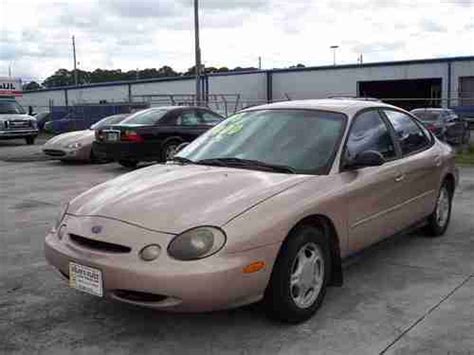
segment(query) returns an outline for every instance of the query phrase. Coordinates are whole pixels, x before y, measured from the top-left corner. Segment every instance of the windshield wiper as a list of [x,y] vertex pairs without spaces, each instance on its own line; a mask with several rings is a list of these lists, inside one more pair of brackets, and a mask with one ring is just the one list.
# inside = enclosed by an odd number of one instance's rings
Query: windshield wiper
[[232,157],[223,157],[221,158],[217,158],[205,159],[194,162],[197,164],[207,165],[226,166],[244,168],[252,169],[252,168],[261,170],[277,172],[294,174],[296,173],[294,169],[288,166],[266,163],[261,161],[255,160],[243,159]]
[[194,164],[195,162],[187,158],[178,156],[176,156],[172,158],[167,161],[174,162],[176,162],[184,164]]

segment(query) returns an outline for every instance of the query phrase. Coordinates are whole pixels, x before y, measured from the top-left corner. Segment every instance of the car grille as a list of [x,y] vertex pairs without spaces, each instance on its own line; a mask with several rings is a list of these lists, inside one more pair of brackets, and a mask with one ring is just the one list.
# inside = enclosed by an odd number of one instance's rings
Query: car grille
[[168,298],[167,296],[150,293],[136,291],[130,290],[113,290],[113,294],[116,298],[128,301],[136,302],[149,303],[153,303],[160,302]]
[[59,157],[65,156],[67,154],[64,151],[51,149],[44,149],[43,152],[48,155],[50,156]]
[[116,254],[125,253],[129,253],[131,250],[131,248],[126,246],[96,240],[83,237],[73,234],[69,234],[70,240],[76,244],[88,249],[105,252],[112,253],[118,253]]
[[27,120],[9,120],[11,121],[6,121],[5,124],[6,128],[9,129],[27,128],[31,127],[31,121]]

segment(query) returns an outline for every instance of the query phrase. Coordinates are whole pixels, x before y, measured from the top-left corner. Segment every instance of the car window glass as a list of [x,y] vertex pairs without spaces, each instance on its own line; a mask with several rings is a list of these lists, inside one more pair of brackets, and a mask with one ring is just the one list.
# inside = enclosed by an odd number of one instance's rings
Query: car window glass
[[204,124],[213,124],[221,122],[223,120],[220,116],[210,112],[205,111],[201,111],[201,115],[202,121]]
[[423,111],[414,110],[410,112],[416,116],[416,117],[422,121],[427,121],[425,122],[431,121],[435,121],[439,120],[442,116],[440,112],[436,111],[423,110]]
[[6,101],[0,100],[0,114],[25,114],[25,112],[23,108],[15,101]]
[[157,123],[168,111],[167,109],[157,109],[153,108],[151,109],[143,110],[133,114],[121,122],[123,124],[132,124],[149,125],[153,125]]
[[360,153],[364,151],[371,150],[381,153],[385,159],[390,159],[396,157],[396,151],[390,134],[387,126],[377,111],[373,110],[364,112],[356,117],[351,129],[346,146],[346,158],[353,159]]
[[178,125],[187,126],[199,125],[200,123],[200,119],[196,111],[184,111],[179,115],[177,119],[177,123]]
[[310,110],[259,110],[239,113],[235,114],[202,135],[177,154],[182,157],[196,161],[220,158],[233,158],[253,160],[271,164],[289,166],[298,173],[326,173],[345,126],[345,118],[344,114]]
[[406,155],[424,148],[424,147],[428,146],[430,141],[425,131],[420,128],[411,117],[401,112],[389,110],[384,110],[384,111],[395,130],[400,143],[402,154]]
[[94,129],[99,129],[106,125],[110,125],[119,123],[120,122],[126,118],[128,116],[125,114],[120,114],[118,115],[109,116],[107,117],[102,119],[94,124],[89,128]]

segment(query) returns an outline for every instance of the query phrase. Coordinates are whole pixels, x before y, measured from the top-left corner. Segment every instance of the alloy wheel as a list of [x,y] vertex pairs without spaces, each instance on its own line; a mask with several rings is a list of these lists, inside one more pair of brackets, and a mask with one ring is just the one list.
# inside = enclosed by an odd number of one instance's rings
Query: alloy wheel
[[450,198],[449,193],[446,187],[447,186],[443,186],[439,194],[436,206],[436,221],[440,227],[444,227],[448,221],[450,204]]
[[292,264],[290,280],[290,294],[293,301],[298,308],[304,309],[310,307],[316,300],[322,288],[324,280],[324,260],[323,253],[319,246],[316,243],[310,242],[303,245],[298,252]]

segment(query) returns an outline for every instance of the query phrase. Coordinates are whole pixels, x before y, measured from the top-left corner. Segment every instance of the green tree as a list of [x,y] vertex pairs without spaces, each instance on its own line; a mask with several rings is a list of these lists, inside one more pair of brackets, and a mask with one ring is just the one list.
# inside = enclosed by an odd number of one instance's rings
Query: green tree
[[299,68],[303,68],[306,66],[300,63],[295,66],[293,65],[289,67],[290,69]]
[[26,84],[22,86],[22,90],[25,91],[33,91],[38,90],[42,88],[40,84],[35,81],[31,81]]

